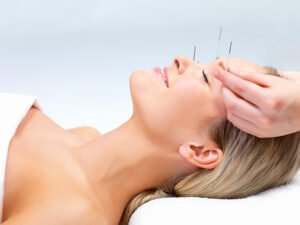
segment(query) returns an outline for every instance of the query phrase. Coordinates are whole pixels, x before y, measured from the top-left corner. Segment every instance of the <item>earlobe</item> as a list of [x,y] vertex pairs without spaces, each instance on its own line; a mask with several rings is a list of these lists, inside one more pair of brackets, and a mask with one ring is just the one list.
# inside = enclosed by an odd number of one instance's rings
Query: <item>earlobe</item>
[[201,168],[210,169],[217,167],[222,160],[223,158],[223,151],[216,147],[207,147],[199,145],[192,143],[186,143],[182,145],[181,145],[179,149],[180,154],[189,162],[194,165]]

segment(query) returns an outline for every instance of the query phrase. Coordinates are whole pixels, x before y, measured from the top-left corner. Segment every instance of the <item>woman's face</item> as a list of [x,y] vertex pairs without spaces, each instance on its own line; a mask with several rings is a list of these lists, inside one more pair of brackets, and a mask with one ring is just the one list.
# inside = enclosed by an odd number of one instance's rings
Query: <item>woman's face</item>
[[[218,120],[225,118],[226,113],[221,92],[222,83],[209,74],[215,67],[226,67],[226,60],[220,59],[214,61],[208,64],[195,63],[185,56],[178,56],[173,61],[172,66],[164,68],[162,73],[166,75],[168,79],[168,85],[161,79],[159,69],[154,69],[150,71],[137,71],[133,72],[130,78],[130,87],[133,104],[133,117],[138,119],[140,125],[156,139],[180,144],[185,141],[195,141],[203,135],[207,135],[211,125]],[[236,59],[230,59],[230,66],[242,69],[264,73],[263,68],[247,61]],[[202,74],[204,69],[206,76]]]

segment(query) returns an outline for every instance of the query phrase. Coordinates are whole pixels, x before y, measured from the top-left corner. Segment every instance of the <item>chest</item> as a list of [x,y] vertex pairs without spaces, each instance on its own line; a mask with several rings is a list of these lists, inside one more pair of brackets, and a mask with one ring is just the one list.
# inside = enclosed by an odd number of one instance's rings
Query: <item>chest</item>
[[[75,224],[102,224],[105,215],[98,201],[85,176],[69,154],[70,149],[65,149],[65,147],[55,143],[44,140],[43,145],[35,144],[31,145],[36,150],[22,149],[26,145],[15,142],[11,146],[13,150],[8,163],[7,172],[6,188],[3,218],[5,220],[12,217],[16,214],[25,212],[35,220],[40,221],[40,224],[47,224],[45,217],[49,219],[50,224],[69,224],[70,220]],[[42,150],[38,151],[40,147],[45,147],[46,145],[53,146],[46,151]]]

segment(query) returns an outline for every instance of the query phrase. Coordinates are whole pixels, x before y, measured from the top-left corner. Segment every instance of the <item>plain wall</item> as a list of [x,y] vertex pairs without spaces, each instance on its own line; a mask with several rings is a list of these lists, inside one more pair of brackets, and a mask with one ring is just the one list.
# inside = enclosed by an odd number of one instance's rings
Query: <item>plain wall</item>
[[0,0],[0,91],[37,95],[44,110],[49,116],[65,128],[84,125],[93,126],[104,133],[118,126],[130,117],[132,109],[129,87],[129,76],[136,68],[149,70],[156,66],[169,66],[174,56],[181,54],[192,57],[194,44],[198,47],[197,61],[209,62],[216,57],[216,53],[219,29],[223,25],[223,33],[220,49],[220,56],[227,56],[229,42],[233,40],[232,56],[251,60],[261,65],[270,65],[282,70],[300,70],[300,28],[300,2],[296,0],[282,1],[261,0],[243,1],[239,0],[218,1],[214,0],[204,1],[188,0],[184,1],[140,0],[123,1],[69,0]]

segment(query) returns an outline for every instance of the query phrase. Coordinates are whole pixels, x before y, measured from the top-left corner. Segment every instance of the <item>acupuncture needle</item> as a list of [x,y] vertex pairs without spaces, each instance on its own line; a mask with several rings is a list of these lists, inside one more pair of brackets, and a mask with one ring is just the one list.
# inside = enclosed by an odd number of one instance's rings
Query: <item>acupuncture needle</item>
[[196,46],[194,46],[193,60],[195,63],[196,55]]
[[[195,63],[196,55],[196,46],[194,46],[193,59],[193,65]],[[192,68],[192,74],[194,74],[194,65]]]
[[220,45],[222,34],[222,26],[220,27],[219,36],[218,43],[216,53],[216,59],[219,59],[219,51]]
[[231,40],[228,54],[227,63],[227,73],[229,70],[229,66],[230,56],[232,48],[232,42]]

